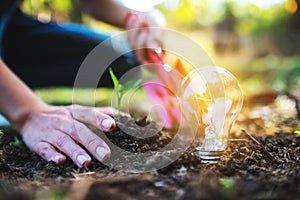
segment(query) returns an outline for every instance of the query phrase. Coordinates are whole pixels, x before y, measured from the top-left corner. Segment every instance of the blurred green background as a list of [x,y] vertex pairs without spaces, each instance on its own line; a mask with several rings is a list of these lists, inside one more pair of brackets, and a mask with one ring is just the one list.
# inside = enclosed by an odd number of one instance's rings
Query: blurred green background
[[[276,92],[282,92],[300,89],[300,0],[193,0],[131,0],[123,1],[128,7],[142,11],[146,11],[155,8],[161,11],[166,18],[167,26],[172,29],[179,31],[189,36],[202,46],[212,58],[217,65],[227,68],[235,74],[241,83],[246,96],[267,91]],[[43,21],[54,20],[60,22],[72,22],[83,23],[102,31],[112,32],[117,31],[121,31],[111,26],[94,20],[81,10],[77,0],[24,0],[23,9],[28,13]],[[66,96],[62,95],[58,95],[55,89],[52,96],[58,96],[60,102],[69,100]],[[42,90],[38,90],[38,94],[42,96],[46,101],[52,98]],[[105,100],[101,99],[99,100],[105,103]],[[64,90],[60,90],[60,94]]]

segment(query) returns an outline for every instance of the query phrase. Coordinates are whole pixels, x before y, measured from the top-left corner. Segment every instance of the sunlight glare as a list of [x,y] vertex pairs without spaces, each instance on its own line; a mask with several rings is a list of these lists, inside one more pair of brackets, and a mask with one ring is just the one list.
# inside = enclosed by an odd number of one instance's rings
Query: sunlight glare
[[268,7],[272,6],[276,4],[281,4],[285,2],[287,0],[248,0],[249,3],[253,4],[258,7],[262,8],[264,7]]
[[130,9],[142,12],[146,12],[152,10],[156,5],[161,3],[165,1],[163,0],[119,0],[124,6]]
[[298,5],[296,1],[294,0],[287,0],[285,4],[285,6],[286,10],[290,13],[295,13],[298,9]]

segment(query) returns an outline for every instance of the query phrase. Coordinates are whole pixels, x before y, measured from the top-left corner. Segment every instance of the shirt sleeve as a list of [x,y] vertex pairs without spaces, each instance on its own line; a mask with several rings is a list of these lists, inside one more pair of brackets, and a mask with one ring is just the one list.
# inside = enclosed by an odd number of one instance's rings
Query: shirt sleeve
[[2,58],[2,45],[3,35],[7,24],[11,16],[17,7],[18,0],[1,0],[0,3],[0,55]]

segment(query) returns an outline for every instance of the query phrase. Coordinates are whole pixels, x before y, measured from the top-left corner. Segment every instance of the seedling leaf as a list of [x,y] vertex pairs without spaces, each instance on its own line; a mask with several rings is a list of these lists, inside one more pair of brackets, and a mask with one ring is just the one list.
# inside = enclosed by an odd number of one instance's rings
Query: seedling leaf
[[118,79],[114,73],[112,69],[113,68],[109,68],[109,72],[111,77],[116,91],[117,97],[118,116],[118,119],[120,119],[120,117],[121,101],[123,97],[123,95],[129,90],[138,87],[142,82],[142,80],[131,80],[125,83],[125,85],[120,84]]
[[226,177],[224,178],[220,178],[220,182],[223,188],[222,188],[224,193],[227,194],[229,194],[233,192],[234,188],[234,180],[230,178],[226,178]]
[[14,139],[14,145],[17,146],[21,146],[23,144],[22,140],[15,136]]
[[123,85],[119,84],[115,87],[118,93],[122,94],[124,91],[125,90]]
[[115,88],[117,88],[119,84],[118,78],[117,78],[112,69],[113,68],[109,68],[109,72],[113,82]]
[[138,80],[131,80],[125,83],[124,88],[125,91],[127,91],[134,88],[138,87],[142,82],[142,80],[140,79]]
[[295,130],[294,132],[295,134],[299,134],[300,136],[300,130]]

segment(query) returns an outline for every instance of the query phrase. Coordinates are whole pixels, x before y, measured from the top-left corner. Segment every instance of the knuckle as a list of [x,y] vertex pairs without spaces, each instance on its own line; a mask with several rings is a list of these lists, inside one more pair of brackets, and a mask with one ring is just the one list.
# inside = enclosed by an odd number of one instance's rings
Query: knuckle
[[83,149],[79,148],[75,149],[72,149],[70,152],[70,156],[74,159],[76,159],[78,155],[85,155],[86,153]]
[[50,148],[49,146],[43,146],[38,149],[38,154],[44,158],[47,156],[47,152],[51,149]]
[[79,140],[80,138],[80,133],[79,135],[80,131],[77,125],[72,125],[74,126],[70,127],[70,129],[68,133],[70,136],[76,140]]
[[98,146],[101,146],[102,143],[98,140],[94,138],[93,139],[89,139],[87,142],[87,148],[90,149],[94,149]]
[[108,110],[110,112],[117,112],[117,109],[116,109],[112,107],[104,107],[104,109]]
[[67,132],[68,134],[72,134],[76,133],[76,128],[74,123],[76,122],[72,121],[66,120],[63,125],[63,131]]
[[68,131],[70,134],[75,136],[76,134],[77,136],[77,130],[75,125],[74,122],[72,123],[68,126]]
[[65,115],[61,113],[59,114],[58,114],[55,116],[51,117],[47,119],[48,123],[48,126],[51,128],[61,128],[65,126],[67,120],[65,119]]
[[70,143],[71,138],[67,135],[61,135],[63,136],[58,136],[56,139],[55,143],[59,148],[60,146],[60,148],[65,146],[69,141]]
[[77,133],[83,133],[85,131],[86,127],[84,124],[80,123],[75,123],[77,124],[74,124],[73,128],[74,126],[74,131],[73,134],[74,132],[77,136]]
[[83,107],[77,104],[74,104],[70,106],[71,111],[72,110],[76,110],[81,108]]
[[62,109],[61,111],[61,115],[65,116],[69,116],[70,114],[70,113],[69,109]]
[[33,150],[42,157],[47,160],[49,159],[48,156],[50,151],[53,150],[53,147],[48,144],[43,143],[39,143]]

